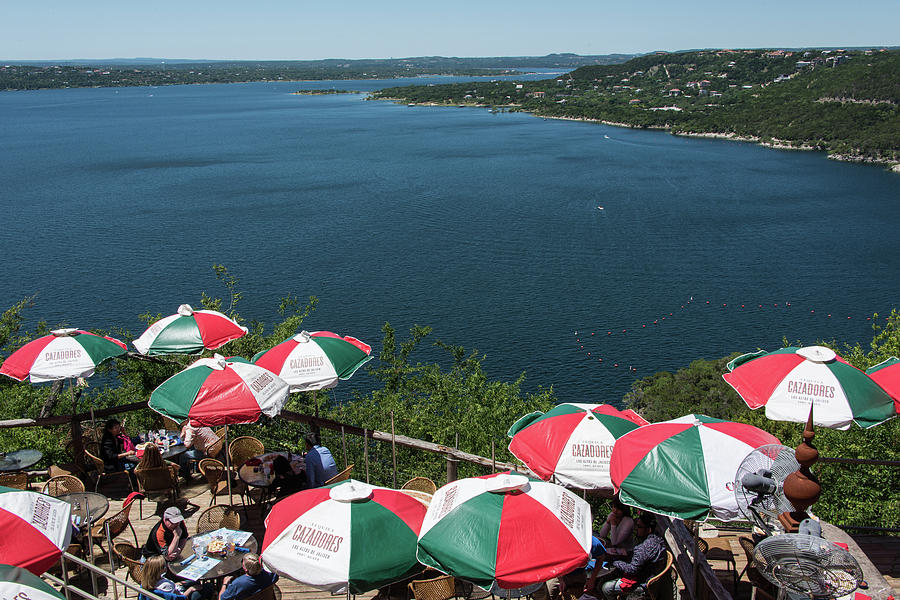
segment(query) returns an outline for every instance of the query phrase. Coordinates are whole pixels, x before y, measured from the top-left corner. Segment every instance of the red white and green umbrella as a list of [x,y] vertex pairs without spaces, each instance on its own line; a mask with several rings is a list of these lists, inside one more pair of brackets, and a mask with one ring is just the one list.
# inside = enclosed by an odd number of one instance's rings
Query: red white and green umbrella
[[0,598],[12,600],[67,600],[63,595],[35,574],[19,567],[4,564],[0,564]]
[[97,366],[106,360],[124,354],[127,346],[119,340],[76,329],[60,329],[53,331],[48,335],[33,340],[11,354],[0,367],[0,374],[6,375],[19,381],[29,378],[32,383],[91,376]]
[[892,357],[866,370],[866,374],[888,393],[893,398],[896,412],[900,414],[900,358]]
[[454,481],[437,490],[428,509],[419,537],[417,558],[423,564],[488,589],[496,580],[502,589],[515,589],[556,577],[586,565],[591,545],[591,516],[588,504],[572,492],[558,485],[507,472],[478,478],[470,478]]
[[0,563],[21,567],[35,574],[41,574],[57,561],[70,542],[72,529],[70,504],[56,498],[39,493],[0,486],[0,529],[3,539],[0,545]]
[[896,415],[894,404],[889,394],[863,372],[849,364],[832,350],[821,346],[790,347],[767,353],[762,351],[737,357],[728,364],[729,372],[722,376],[737,392],[751,409],[766,406],[765,414],[770,420],[806,423],[811,408],[814,408],[814,425],[846,430],[854,420],[860,427],[867,428],[878,424]]
[[149,407],[178,422],[189,418],[193,424],[209,426],[256,422],[262,414],[272,417],[280,412],[289,395],[287,383],[268,370],[240,359],[232,360],[216,355],[212,358],[199,359],[182,371],[166,380],[151,393]]
[[140,354],[151,355],[178,354],[199,354],[205,349],[214,350],[228,342],[241,337],[246,334],[248,330],[220,312],[209,310],[194,310],[189,304],[183,304],[178,307],[177,312],[154,323],[138,338],[131,342]]
[[562,485],[582,489],[612,489],[612,483],[609,477],[609,461],[616,439],[639,426],[617,409],[609,405],[563,403],[544,413],[532,413],[516,421],[510,428],[507,434],[511,439],[509,450],[543,480],[551,480]]
[[710,517],[725,520],[733,520],[741,516],[734,494],[734,479],[740,463],[751,451],[763,445],[781,443],[773,435],[750,425],[721,420],[702,415],[687,415],[678,419],[647,425],[625,434],[617,440],[611,459],[610,475],[623,503],[656,513],[684,519],[704,520]]
[[349,379],[359,367],[371,359],[371,347],[358,339],[348,336],[343,337],[331,332],[324,331],[312,332],[302,332],[266,351],[258,353],[253,357],[252,362],[266,368],[275,373],[289,383],[291,392],[310,391],[334,387],[339,380]]
[[416,541],[427,509],[423,503],[399,491],[370,485],[353,479],[326,487],[301,491],[278,502],[267,516],[261,556],[266,567],[284,576],[321,589],[337,592],[363,593],[409,577],[424,569],[416,560]]

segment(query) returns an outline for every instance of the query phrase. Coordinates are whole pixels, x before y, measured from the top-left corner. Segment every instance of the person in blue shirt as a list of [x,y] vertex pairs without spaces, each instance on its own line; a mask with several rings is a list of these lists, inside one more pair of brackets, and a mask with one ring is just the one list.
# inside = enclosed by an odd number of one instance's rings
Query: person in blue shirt
[[278,580],[278,574],[263,570],[259,554],[249,553],[243,558],[242,565],[244,574],[237,577],[227,576],[223,579],[223,586],[219,596],[219,600],[242,600],[270,586]]
[[338,470],[334,459],[329,449],[318,444],[318,436],[313,432],[308,432],[304,437],[307,450],[305,458],[305,464],[308,488],[314,488],[321,487],[329,479],[338,474]]

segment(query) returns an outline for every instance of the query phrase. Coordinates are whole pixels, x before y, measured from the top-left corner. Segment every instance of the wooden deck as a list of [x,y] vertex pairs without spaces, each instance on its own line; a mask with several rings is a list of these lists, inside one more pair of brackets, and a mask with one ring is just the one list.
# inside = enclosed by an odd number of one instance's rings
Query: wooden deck
[[[853,536],[856,542],[893,587],[894,595],[900,597],[900,537],[876,536]],[[192,535],[196,529],[197,515],[210,504],[210,495],[206,483],[196,478],[192,483],[183,487],[179,504],[188,502],[199,507],[195,509],[188,505],[184,510],[188,530]],[[134,506],[131,512],[131,520],[137,534],[139,544],[144,544],[151,529],[158,521],[164,506],[153,501],[143,500],[143,519],[139,518],[139,506]],[[746,576],[742,577],[735,590],[734,573],[726,562],[721,560],[709,560],[711,566],[725,588],[737,600],[750,600],[752,590]],[[282,600],[333,600],[343,598],[281,577],[279,584]],[[730,550],[735,562],[736,573],[741,573],[748,562],[738,540],[740,533],[728,531],[718,531],[716,537],[706,538],[712,548]],[[234,495],[234,503],[242,515],[242,529],[253,533],[258,542],[262,542],[264,531],[263,519],[257,507],[249,507],[245,512],[241,507],[240,495]],[[111,499],[108,516],[121,509],[122,499]],[[96,556],[96,565],[109,569],[109,562],[106,556]],[[116,541],[133,541],[130,531],[126,530]],[[374,591],[356,597],[367,600],[375,596]],[[228,504],[228,495],[218,497],[218,504]],[[115,574],[125,579],[126,570],[120,567]],[[108,590],[105,596],[112,599],[112,590]],[[100,553],[95,545],[95,555]],[[679,580],[679,589],[684,587]]]

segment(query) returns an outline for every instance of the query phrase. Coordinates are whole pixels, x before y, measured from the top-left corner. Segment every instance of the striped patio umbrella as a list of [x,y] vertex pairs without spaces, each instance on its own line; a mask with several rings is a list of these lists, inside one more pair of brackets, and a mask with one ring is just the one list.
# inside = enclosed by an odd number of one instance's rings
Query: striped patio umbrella
[[371,347],[358,339],[348,336],[342,337],[334,333],[325,331],[311,332],[302,332],[266,351],[260,352],[253,357],[252,362],[277,374],[289,383],[291,392],[311,391],[335,387],[338,381],[349,379],[359,367],[371,359]]
[[743,459],[753,450],[763,445],[781,443],[774,436],[753,426],[721,420],[702,415],[687,415],[674,420],[644,426],[625,434],[617,440],[611,457],[610,474],[622,503],[676,518],[703,520],[709,517],[725,520],[732,520],[741,517],[734,494],[734,478]]
[[562,575],[587,564],[591,543],[591,516],[588,504],[572,492],[560,486],[509,472],[454,481],[437,490],[429,507],[419,536],[417,558],[423,564],[488,589],[496,581],[502,589],[515,589]]
[[866,370],[866,374],[889,394],[893,398],[896,412],[900,414],[900,358],[892,357]]
[[209,310],[194,310],[189,304],[182,304],[178,308],[177,312],[154,323],[138,338],[131,342],[140,354],[149,355],[180,354],[199,354],[205,349],[214,350],[228,342],[241,337],[246,334],[248,330],[220,312]]
[[125,353],[127,345],[116,339],[77,329],[58,329],[45,336],[33,340],[11,354],[0,367],[0,373],[22,382],[27,378],[33,383],[92,376],[97,365],[107,360]]
[[363,482],[349,480],[326,487],[301,491],[278,502],[266,518],[261,557],[266,566],[284,576],[315,587],[333,592],[363,593],[409,577],[423,569],[416,559],[416,541],[427,509],[423,503],[397,490],[371,486]]
[[511,439],[509,451],[524,463],[542,479],[551,480],[564,486],[582,489],[612,489],[612,483],[609,477],[609,461],[616,439],[639,426],[617,409],[609,405],[563,403],[544,413],[532,413],[516,421],[510,428],[507,434]]
[[737,357],[728,364],[729,373],[722,375],[726,382],[733,387],[751,409],[766,406],[765,415],[772,420],[805,423],[812,407],[815,425],[846,430],[855,421],[860,427],[869,428],[897,415],[893,400],[889,394],[863,372],[849,364],[832,350],[821,346],[800,347],[790,347],[767,353],[762,351]]
[[256,422],[263,414],[272,417],[280,412],[289,395],[287,383],[268,370],[241,360],[229,360],[217,354],[212,358],[199,359],[180,372],[166,380],[151,393],[149,407],[178,422],[188,419],[196,425],[213,426]]
[[[72,529],[71,516],[71,505],[56,498],[34,492],[0,486],[0,529],[3,539],[0,543],[0,563],[17,566],[36,574],[41,574],[57,561],[70,542]],[[2,596],[4,598],[15,598],[15,596]]]
[[4,564],[0,564],[0,598],[12,600],[66,600],[65,596],[36,575],[19,567]]

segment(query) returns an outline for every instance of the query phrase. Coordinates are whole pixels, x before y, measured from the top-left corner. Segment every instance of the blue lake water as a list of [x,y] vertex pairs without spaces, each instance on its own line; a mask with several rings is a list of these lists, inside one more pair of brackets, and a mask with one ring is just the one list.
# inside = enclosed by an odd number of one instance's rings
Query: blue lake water
[[[897,304],[900,246],[900,177],[877,168],[828,161],[822,154],[778,151],[736,142],[679,138],[667,134],[466,108],[413,107],[365,100],[362,95],[300,96],[289,94],[298,88],[327,87],[369,90],[396,84],[379,80],[9,92],[0,94],[0,208],[5,219],[0,235],[3,270],[0,309],[30,294],[39,294],[30,318],[88,328],[123,326],[141,333],[140,312],[171,313],[183,301],[199,306],[200,291],[222,295],[210,265],[223,262],[241,280],[243,317],[271,322],[283,295],[319,296],[319,309],[304,323],[309,330],[326,329],[359,337],[380,349],[381,327],[388,320],[401,333],[415,323],[433,326],[435,338],[481,350],[490,376],[509,380],[526,371],[525,389],[553,386],[562,401],[617,402],[636,377],[733,352],[779,348],[783,337],[808,343],[821,339],[870,341],[872,312],[887,313]],[[341,389],[372,387],[369,375],[359,373]]]

